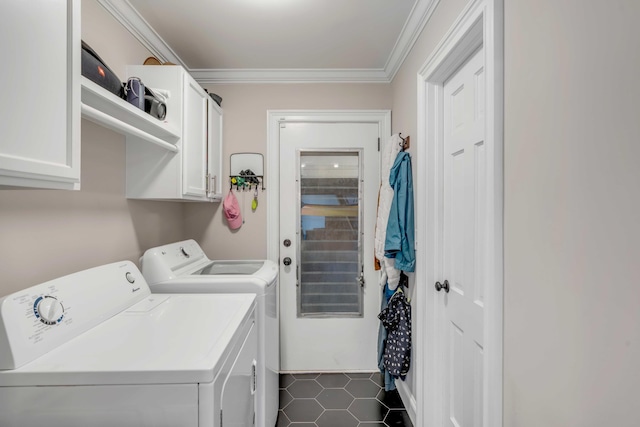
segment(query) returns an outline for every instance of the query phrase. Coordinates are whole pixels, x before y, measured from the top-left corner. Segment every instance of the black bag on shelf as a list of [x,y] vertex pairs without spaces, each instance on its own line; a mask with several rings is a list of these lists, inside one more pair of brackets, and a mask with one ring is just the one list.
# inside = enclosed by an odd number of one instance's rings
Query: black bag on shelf
[[144,110],[152,116],[160,120],[164,120],[166,116],[166,111],[167,107],[165,103],[149,88],[145,86],[144,105]]
[[86,42],[82,41],[82,53],[81,57],[82,69],[81,74],[97,84],[121,98],[124,98],[124,86],[122,82],[115,74],[104,62],[99,56]]
[[128,102],[141,110],[145,110],[145,86],[141,79],[137,77],[129,77],[125,87],[125,97]]

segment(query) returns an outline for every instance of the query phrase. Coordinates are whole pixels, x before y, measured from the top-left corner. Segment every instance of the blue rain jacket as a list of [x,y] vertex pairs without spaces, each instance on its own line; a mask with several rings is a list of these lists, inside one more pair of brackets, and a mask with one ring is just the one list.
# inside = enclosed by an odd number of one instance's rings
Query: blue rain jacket
[[394,191],[393,198],[388,219],[385,244],[385,257],[395,258],[395,269],[410,272],[415,272],[414,227],[414,204],[411,159],[408,152],[399,152],[390,171],[389,182]]

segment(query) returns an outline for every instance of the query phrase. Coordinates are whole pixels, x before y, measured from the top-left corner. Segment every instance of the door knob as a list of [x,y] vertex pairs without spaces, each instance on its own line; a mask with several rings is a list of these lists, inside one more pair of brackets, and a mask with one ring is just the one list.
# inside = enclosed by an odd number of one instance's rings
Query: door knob
[[444,289],[446,293],[449,293],[450,289],[448,280],[444,280],[444,284],[439,283],[441,282],[436,282],[435,284],[435,288],[438,292]]
[[286,239],[283,241],[283,245],[286,247],[290,247],[291,245],[291,241],[290,239]]
[[283,264],[286,266],[289,266],[290,265],[292,261],[290,257],[285,257],[283,260]]

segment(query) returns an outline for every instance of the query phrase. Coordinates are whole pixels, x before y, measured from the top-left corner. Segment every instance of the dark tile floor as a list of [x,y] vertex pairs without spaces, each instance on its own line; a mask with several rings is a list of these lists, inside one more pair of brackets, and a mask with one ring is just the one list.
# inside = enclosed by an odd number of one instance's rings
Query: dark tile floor
[[381,373],[332,373],[330,374],[280,374],[280,409],[276,427],[394,427],[413,427],[397,391],[385,392]]

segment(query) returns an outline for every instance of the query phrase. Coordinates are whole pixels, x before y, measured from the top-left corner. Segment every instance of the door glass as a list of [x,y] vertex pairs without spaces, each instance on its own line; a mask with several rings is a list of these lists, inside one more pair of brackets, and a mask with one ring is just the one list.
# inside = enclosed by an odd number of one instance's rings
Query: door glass
[[362,316],[362,287],[359,281],[362,263],[361,250],[361,166],[359,151],[341,152],[299,152],[299,199],[300,203],[299,234],[298,311],[298,317],[345,317]]

